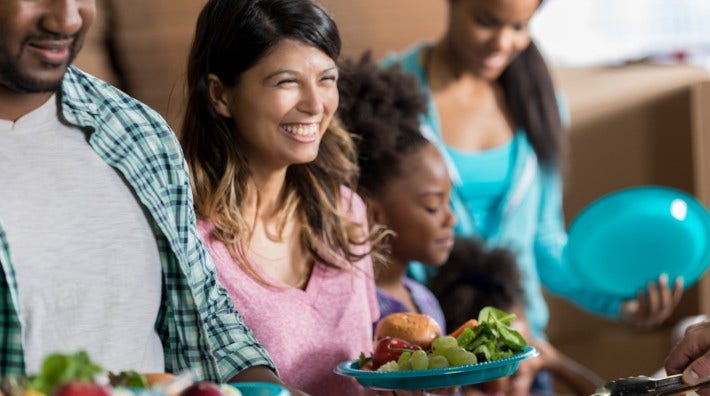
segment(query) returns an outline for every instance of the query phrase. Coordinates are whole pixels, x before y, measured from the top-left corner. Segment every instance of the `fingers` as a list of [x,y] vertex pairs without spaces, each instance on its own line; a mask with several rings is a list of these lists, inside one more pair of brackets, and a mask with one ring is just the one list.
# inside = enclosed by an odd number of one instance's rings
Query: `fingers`
[[[668,282],[667,275],[664,274],[659,277],[657,286],[652,282],[648,282],[647,287],[647,300],[648,304],[647,309],[648,319],[649,319],[647,324],[652,324],[653,317],[654,313],[659,312],[662,307],[662,303],[664,299],[664,292],[668,290]],[[668,295],[671,294],[668,291]],[[668,300],[670,297],[668,296]]]
[[706,321],[688,327],[682,339],[672,350],[666,359],[664,366],[666,370],[669,374],[673,374],[684,373],[684,380],[690,383],[696,383],[698,378],[706,378],[710,377],[710,321]]
[[627,301],[622,307],[622,320],[640,328],[647,329],[655,327],[663,323],[672,314],[682,297],[684,289],[682,278],[677,278],[674,282],[673,289],[670,288],[669,281],[667,274],[662,274],[658,279],[658,283],[649,282],[646,290],[638,293],[635,301]]

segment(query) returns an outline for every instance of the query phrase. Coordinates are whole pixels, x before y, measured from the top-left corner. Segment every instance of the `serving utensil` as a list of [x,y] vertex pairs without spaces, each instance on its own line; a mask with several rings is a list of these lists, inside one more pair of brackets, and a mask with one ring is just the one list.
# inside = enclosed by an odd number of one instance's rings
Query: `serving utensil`
[[592,396],[620,396],[651,395],[657,396],[666,395],[676,395],[683,394],[710,386],[710,379],[695,385],[685,384],[682,379],[682,374],[669,376],[660,378],[653,378],[645,376],[637,376],[617,379],[609,382],[601,388],[595,392]]

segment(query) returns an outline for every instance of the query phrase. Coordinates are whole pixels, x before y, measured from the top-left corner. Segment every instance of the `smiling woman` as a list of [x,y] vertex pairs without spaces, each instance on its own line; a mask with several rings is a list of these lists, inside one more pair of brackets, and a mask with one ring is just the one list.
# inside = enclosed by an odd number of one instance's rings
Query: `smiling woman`
[[336,61],[341,47],[336,25],[324,9],[309,0],[211,0],[201,12],[188,63],[188,104],[180,137],[191,172],[200,232],[215,260],[219,280],[224,284],[244,320],[271,355],[285,383],[310,393],[356,395],[369,393],[354,381],[345,382],[332,372],[339,362],[357,357],[360,352],[371,350],[373,321],[378,318],[370,245],[378,246],[379,233],[368,229],[363,202],[352,190],[357,170],[354,145],[349,135],[333,120],[339,102]]
[[250,165],[257,169],[270,169],[276,172],[283,171],[290,165],[307,163],[316,159],[321,139],[330,124],[338,103],[338,93],[336,83],[338,73],[334,60],[317,48],[292,39],[283,39],[257,64],[243,73],[238,84],[227,88],[216,74],[208,74],[210,98],[215,109],[220,116],[233,120],[235,129],[239,131],[243,142],[241,149]]

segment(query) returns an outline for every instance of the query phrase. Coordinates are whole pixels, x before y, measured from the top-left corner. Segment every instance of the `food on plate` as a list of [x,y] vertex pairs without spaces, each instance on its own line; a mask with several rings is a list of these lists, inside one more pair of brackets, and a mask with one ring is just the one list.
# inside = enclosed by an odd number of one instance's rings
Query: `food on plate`
[[158,384],[162,384],[167,383],[174,380],[175,376],[169,373],[146,373],[142,374],[146,381],[147,387],[152,387]]
[[457,337],[467,328],[473,328],[477,326],[478,322],[476,319],[469,319],[461,325],[455,330],[451,333],[449,335],[453,337]]
[[53,396],[111,396],[112,394],[110,388],[105,385],[103,385],[91,382],[77,381],[71,381],[58,386],[53,393]]
[[359,367],[363,370],[372,369],[385,372],[390,371],[421,370],[442,368],[475,364],[479,362],[498,360],[509,357],[524,350],[527,345],[526,341],[517,331],[510,327],[516,315],[491,307],[485,307],[480,311],[477,319],[468,320],[449,335],[440,335],[440,333],[424,342],[427,336],[422,336],[433,331],[426,315],[416,314],[392,314],[382,319],[383,326],[378,325],[375,332],[376,336],[373,355],[369,358],[361,354]]
[[476,327],[466,327],[461,334],[456,338],[459,345],[460,346],[476,355],[479,361],[488,361],[497,360],[509,357],[516,353],[523,351],[528,344],[521,334],[511,327],[512,321],[516,318],[515,314],[503,311],[494,307],[484,307],[479,313]]
[[398,338],[419,346],[424,349],[429,349],[431,345],[432,340],[442,334],[441,328],[435,320],[428,315],[411,312],[400,312],[387,315],[379,321],[375,329],[374,335],[375,341],[388,337]]
[[211,382],[205,381],[200,381],[192,384],[183,390],[180,394],[180,396],[223,396],[222,391],[219,386]]
[[411,352],[422,349],[419,345],[413,344],[401,339],[392,337],[385,337],[375,342],[372,358],[372,368],[377,369],[384,364],[390,361],[395,361],[399,359],[400,355],[404,352]]
[[138,372],[133,370],[123,371],[118,374],[108,373],[110,384],[114,387],[124,387],[128,388],[141,389],[148,388],[149,384],[146,376]]
[[50,396],[216,396],[241,396],[240,390],[234,386],[203,381],[195,383],[190,373],[177,376],[167,373],[154,373],[142,374],[136,371],[123,371],[117,374],[109,372],[97,363],[92,361],[86,352],[81,351],[73,354],[54,353],[45,357],[38,373],[30,377],[18,376],[0,378],[0,396]]
[[56,353],[48,355],[44,360],[37,375],[29,379],[26,387],[27,389],[48,395],[52,394],[62,386],[68,383],[98,383],[97,378],[106,373],[105,369],[90,359],[87,353],[82,351],[72,354],[66,354]]

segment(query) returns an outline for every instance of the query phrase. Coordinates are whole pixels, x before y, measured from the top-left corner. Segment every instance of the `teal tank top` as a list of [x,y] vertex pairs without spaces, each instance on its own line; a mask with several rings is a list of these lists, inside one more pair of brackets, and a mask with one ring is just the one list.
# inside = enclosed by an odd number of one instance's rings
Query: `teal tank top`
[[499,207],[505,193],[511,185],[512,170],[514,162],[514,138],[502,145],[486,150],[475,152],[461,151],[446,145],[446,150],[457,169],[462,183],[460,187],[460,195],[470,214],[479,235],[484,239],[488,238],[495,229],[500,220]]

